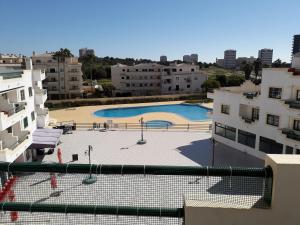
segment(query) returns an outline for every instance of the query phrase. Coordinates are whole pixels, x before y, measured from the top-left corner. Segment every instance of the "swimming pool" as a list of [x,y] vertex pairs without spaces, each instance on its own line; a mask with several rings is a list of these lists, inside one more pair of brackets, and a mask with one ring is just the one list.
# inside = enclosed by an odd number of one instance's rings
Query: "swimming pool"
[[161,112],[174,113],[187,119],[193,121],[197,121],[206,120],[208,119],[207,112],[211,111],[209,109],[198,105],[182,104],[174,104],[170,105],[158,105],[138,107],[129,107],[115,108],[99,110],[95,112],[94,111],[94,116],[98,117],[113,118],[119,118],[132,117],[144,114],[145,113],[157,112]]
[[146,127],[149,128],[169,128],[173,126],[173,124],[171,122],[163,120],[149,120],[151,121],[146,121],[145,124]]

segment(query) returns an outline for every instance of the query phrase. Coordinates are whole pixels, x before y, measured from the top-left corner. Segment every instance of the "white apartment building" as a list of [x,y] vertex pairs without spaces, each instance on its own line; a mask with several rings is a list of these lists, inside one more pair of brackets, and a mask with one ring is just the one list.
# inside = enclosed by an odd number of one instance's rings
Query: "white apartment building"
[[82,72],[81,70],[82,64],[78,62],[78,58],[74,57],[66,58],[64,62],[59,62],[55,59],[53,59],[53,53],[46,52],[45,54],[36,55],[34,52],[32,57],[34,69],[41,69],[46,71],[46,79],[43,83],[43,87],[47,89],[48,93],[48,97],[50,100],[55,99],[60,99],[81,97],[82,93]]
[[154,63],[145,63],[132,66],[118,64],[111,67],[112,84],[115,88],[115,95],[124,94],[124,93],[137,96],[140,95],[155,95],[164,94],[187,93],[192,93],[201,91],[201,86],[204,81],[207,80],[207,75],[201,71],[197,65],[185,64],[174,64],[167,66]]
[[31,151],[26,151],[32,144],[34,131],[38,128],[42,128],[48,125],[49,116],[48,113],[48,109],[44,108],[44,103],[47,98],[47,92],[42,87],[41,83],[45,76],[44,71],[32,69],[32,63],[30,59],[26,59],[26,69],[24,70],[1,66],[0,69],[0,161],[12,162],[15,161],[28,161],[31,157]]
[[262,65],[266,65],[270,66],[272,64],[273,56],[273,49],[269,49],[265,48],[258,51],[258,57],[261,61]]
[[249,81],[244,82],[240,87],[226,87],[214,90],[214,93],[208,93],[208,97],[214,99],[212,116],[213,124],[213,137],[216,141],[263,159],[266,154],[300,154],[300,54],[294,56],[291,69],[283,68],[269,68],[263,69],[261,85],[256,85]]
[[0,54],[0,64],[20,64],[24,62],[25,56],[21,55],[22,54],[17,55],[13,54]]
[[233,69],[236,67],[236,50],[228,49],[230,50],[225,50],[224,53],[224,68]]

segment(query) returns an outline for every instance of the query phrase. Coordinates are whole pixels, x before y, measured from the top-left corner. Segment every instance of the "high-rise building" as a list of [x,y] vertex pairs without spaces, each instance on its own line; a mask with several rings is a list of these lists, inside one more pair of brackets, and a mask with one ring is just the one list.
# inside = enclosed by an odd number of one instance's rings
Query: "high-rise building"
[[79,50],[79,57],[83,57],[89,55],[95,55],[94,49],[82,48],[80,49]]
[[230,50],[225,50],[224,53],[224,68],[232,69],[236,67],[236,50],[228,49]]
[[160,62],[167,62],[167,56],[163,55],[161,56],[160,57]]
[[269,49],[265,48],[258,51],[258,57],[261,61],[262,65],[266,65],[270,66],[272,64],[273,54],[273,49]]
[[198,54],[191,54],[191,61],[194,63],[198,63]]
[[184,55],[183,58],[183,62],[187,63],[191,63],[192,61],[191,60],[191,56],[189,55]]
[[300,34],[296,35],[294,35],[293,43],[292,54],[293,55],[299,52],[300,52]]
[[81,94],[82,88],[82,72],[81,70],[82,64],[78,62],[78,57],[72,57],[66,58],[64,62],[60,62],[58,63],[57,59],[52,58],[54,53],[45,52],[47,53],[38,55],[37,56],[34,52],[32,57],[33,63],[35,69],[42,69],[46,71],[46,77],[47,79],[43,82],[43,86],[48,90],[48,96],[50,100],[56,99],[60,99],[81,97],[82,93]]

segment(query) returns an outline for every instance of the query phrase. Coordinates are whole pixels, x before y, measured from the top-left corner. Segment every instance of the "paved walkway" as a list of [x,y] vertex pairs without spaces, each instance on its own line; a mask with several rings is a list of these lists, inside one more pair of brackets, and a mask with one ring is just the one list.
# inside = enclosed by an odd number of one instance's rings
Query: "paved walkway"
[[[58,146],[62,149],[64,163],[72,160],[72,154],[79,154],[79,161],[75,163],[88,163],[88,158],[84,152],[88,149],[88,145],[92,145],[94,149],[92,153],[92,163],[97,164],[125,164],[148,165],[167,165],[190,166],[202,165],[203,166],[211,165],[212,161],[212,154],[211,133],[207,132],[187,132],[151,131],[146,131],[144,135],[147,142],[144,146],[135,144],[140,137],[140,131],[109,131],[105,132],[93,131],[74,131],[73,134],[63,135],[61,139],[62,143]],[[237,150],[229,149],[221,145],[216,145],[215,152],[215,165],[230,166],[263,166],[262,161]],[[47,155],[43,161],[52,161],[57,162],[57,157],[56,152],[52,155]]]

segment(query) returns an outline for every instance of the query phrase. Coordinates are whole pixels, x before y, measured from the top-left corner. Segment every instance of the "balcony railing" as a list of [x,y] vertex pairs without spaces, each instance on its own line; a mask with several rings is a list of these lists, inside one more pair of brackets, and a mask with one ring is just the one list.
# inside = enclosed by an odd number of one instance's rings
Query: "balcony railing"
[[0,73],[0,77],[4,78],[3,79],[3,80],[10,79],[21,78],[23,73],[22,71],[17,71],[19,72],[12,72],[4,73]]
[[8,147],[9,149],[14,150],[18,145],[22,143],[27,139],[28,139],[29,131],[25,131],[27,132],[23,132],[21,136],[18,137],[18,140],[9,146]]
[[15,107],[11,109],[6,111],[1,111],[4,112],[6,115],[11,116],[23,110],[25,110],[26,106],[26,103],[21,103],[23,104],[19,104],[15,106]]
[[286,104],[290,105],[289,106],[289,108],[298,109],[300,109],[300,101],[292,100],[286,100],[285,103]]
[[[76,219],[77,224],[181,224],[184,219],[183,200],[196,200],[223,205],[225,204],[242,208],[259,208],[270,209],[272,194],[273,173],[271,167],[259,168],[243,168],[227,167],[223,168],[194,166],[165,166],[141,165],[69,164],[44,163],[40,164],[34,163],[0,163],[0,172],[17,174],[20,176],[11,178],[8,182],[13,184],[17,193],[13,201],[5,201],[5,191],[2,196],[0,207],[3,211],[20,211],[18,221],[36,221],[47,218],[47,224],[69,224],[65,222],[78,214],[82,215]],[[10,220],[10,214],[0,217],[0,222],[5,223]],[[134,216],[141,217],[140,223],[133,223],[129,219]],[[25,177],[20,173],[27,173]],[[10,194],[9,190],[4,189]]]
[[248,99],[253,99],[259,95],[261,93],[257,92],[246,92],[242,94]]
[[282,131],[282,133],[286,135],[287,138],[295,140],[300,141],[300,131],[298,131],[288,128],[283,128]]

